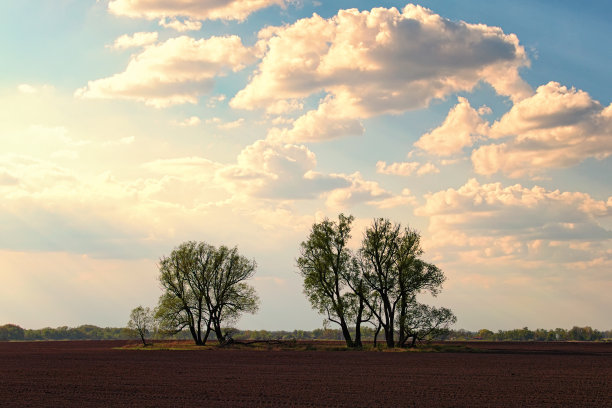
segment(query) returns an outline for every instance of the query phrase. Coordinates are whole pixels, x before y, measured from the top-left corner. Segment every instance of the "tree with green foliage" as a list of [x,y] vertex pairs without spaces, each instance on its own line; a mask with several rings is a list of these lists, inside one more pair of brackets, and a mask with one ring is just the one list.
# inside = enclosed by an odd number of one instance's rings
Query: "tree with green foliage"
[[188,241],[176,247],[168,257],[162,257],[159,264],[160,274],[159,279],[164,291],[160,298],[156,313],[161,328],[166,332],[178,333],[187,327],[196,345],[205,345],[211,331],[215,332],[218,342],[223,343],[226,338],[222,328],[222,323],[236,320],[243,313],[255,313],[258,308],[258,298],[254,289],[245,282],[255,274],[256,262],[240,255],[237,249],[224,246],[217,247],[201,242]]
[[14,324],[6,324],[0,327],[0,341],[15,340],[24,340],[25,336],[25,330],[19,326]]
[[[379,331],[383,329],[387,346],[391,348],[396,346],[395,332],[400,334],[396,344],[404,348],[412,338],[411,347],[415,342],[443,333],[456,319],[450,310],[445,308],[435,308],[420,304],[416,300],[418,294],[426,292],[434,296],[438,294],[445,279],[444,275],[438,267],[424,261],[420,258],[423,253],[420,243],[420,235],[417,231],[394,224],[385,219],[375,219],[373,223],[365,232],[361,247],[355,255],[347,247],[353,218],[340,214],[337,223],[326,219],[319,223],[315,223],[307,240],[302,242],[300,256],[296,262],[304,281],[304,290],[314,308],[327,315],[328,320],[339,325],[349,347],[361,346],[361,324],[374,318],[377,324],[374,336],[375,342]],[[354,320],[355,326],[355,342],[351,337],[349,326]]]
[[410,345],[414,346],[416,341],[435,334],[445,329],[456,320],[454,316],[448,309],[436,309],[417,303],[417,295],[426,291],[434,296],[438,294],[445,279],[444,275],[438,267],[424,261],[420,258],[423,253],[420,243],[420,233],[410,228],[402,228],[400,224],[393,224],[387,219],[378,218],[374,220],[371,226],[366,229],[357,260],[359,275],[352,280],[359,279],[364,285],[365,289],[355,291],[362,299],[378,322],[378,330],[382,327],[387,347],[392,348],[396,346],[395,332],[399,333],[398,345],[404,347],[409,338],[413,339]]
[[127,327],[134,336],[139,336],[143,343],[143,346],[147,346],[146,340],[146,336],[150,335],[153,330],[154,322],[153,313],[149,307],[143,308],[142,306],[138,306],[132,310],[130,314],[130,318],[128,322]]
[[410,347],[415,347],[417,341],[422,341],[435,339],[448,333],[450,325],[456,323],[456,317],[450,309],[442,307],[438,308],[418,303],[414,303],[402,317],[404,323],[401,325],[400,338],[397,345],[400,347],[406,347],[408,341],[410,338]]
[[[320,313],[326,315],[328,320],[339,325],[348,347],[361,347],[361,324],[368,319],[364,317],[365,304],[362,297],[358,296],[350,289],[351,270],[354,266],[353,256],[347,245],[350,238],[351,224],[354,218],[340,213],[337,223],[326,218],[323,221],[313,224],[308,238],[300,244],[300,255],[297,259],[297,265],[303,280],[304,291],[313,307]],[[355,339],[352,338],[349,325],[354,323],[355,329]]]

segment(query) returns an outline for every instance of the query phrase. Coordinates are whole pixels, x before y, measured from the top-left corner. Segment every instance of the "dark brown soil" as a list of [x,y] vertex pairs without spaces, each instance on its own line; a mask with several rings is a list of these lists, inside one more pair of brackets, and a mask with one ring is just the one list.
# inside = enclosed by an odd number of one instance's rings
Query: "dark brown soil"
[[212,350],[188,351],[151,351],[114,349],[127,343],[112,341],[76,342],[0,342],[0,407],[86,407],[90,406],[135,407],[257,406],[430,407],[566,407],[612,407],[612,343],[460,343],[469,347],[488,350],[482,353],[432,353],[398,352]]

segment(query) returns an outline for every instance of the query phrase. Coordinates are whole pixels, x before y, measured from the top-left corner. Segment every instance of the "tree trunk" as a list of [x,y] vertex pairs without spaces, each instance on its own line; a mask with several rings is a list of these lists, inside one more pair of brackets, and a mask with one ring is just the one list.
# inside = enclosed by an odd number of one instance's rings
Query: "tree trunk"
[[201,330],[202,310],[202,301],[200,298],[198,307],[197,326],[197,343],[195,344],[202,344]]
[[347,346],[351,348],[355,347],[355,346],[352,340],[350,332],[346,323],[346,322],[343,317],[341,317],[340,322],[342,333],[346,342]]
[[361,331],[362,315],[364,307],[363,299],[362,301],[360,297],[360,302],[356,320],[355,332],[355,336],[354,347],[358,348],[362,348],[363,347],[361,337]]
[[360,295],[359,300],[359,308],[357,311],[357,318],[355,321],[355,347],[360,348],[364,347],[361,341],[361,319],[363,315],[363,310],[365,307],[363,300]]
[[194,326],[190,321],[189,328],[190,332],[193,338],[196,345],[200,345],[200,338],[199,340]]
[[376,329],[374,336],[374,347],[378,346],[377,345],[377,338],[379,334],[382,327],[380,321]]
[[221,344],[225,341],[223,340],[225,340],[223,335],[221,326],[219,321],[216,320],[213,322],[215,334],[217,338],[218,343]]
[[385,336],[387,348],[394,348],[395,346],[394,338],[393,337],[394,334],[392,329],[390,330],[385,329]]
[[203,339],[202,340],[201,345],[205,345],[209,336],[209,335],[211,331],[210,322],[208,322],[205,334]]

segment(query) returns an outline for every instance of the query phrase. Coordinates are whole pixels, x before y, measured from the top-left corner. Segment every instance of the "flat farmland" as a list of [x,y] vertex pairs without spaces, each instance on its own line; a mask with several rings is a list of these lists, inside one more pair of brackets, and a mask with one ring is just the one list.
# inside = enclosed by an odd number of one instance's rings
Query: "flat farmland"
[[184,407],[207,406],[244,407],[258,406],[333,407],[423,407],[491,406],[496,407],[612,407],[612,343],[459,343],[484,352],[421,352],[323,351],[217,349],[201,350],[156,350],[152,351],[117,349],[128,343],[117,341],[70,341],[66,342],[0,342],[0,407],[81,407],[102,406],[125,407]]

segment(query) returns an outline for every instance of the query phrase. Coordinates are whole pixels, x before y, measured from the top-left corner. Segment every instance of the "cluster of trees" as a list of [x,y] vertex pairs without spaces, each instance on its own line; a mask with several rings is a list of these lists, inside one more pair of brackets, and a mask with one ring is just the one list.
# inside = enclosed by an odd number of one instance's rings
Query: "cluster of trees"
[[212,331],[218,342],[223,343],[228,339],[223,327],[229,323],[233,322],[243,313],[253,313],[257,311],[259,300],[255,290],[245,282],[255,274],[256,262],[239,254],[237,248],[222,246],[218,248],[203,242],[188,241],[173,250],[169,256],[161,258],[159,265],[159,280],[163,290],[157,307],[154,311],[140,306],[132,311],[128,327],[141,338],[146,346],[145,337],[154,329],[166,335],[176,334],[186,330],[197,345],[205,345]]
[[[434,337],[433,340],[455,340],[520,341],[591,341],[612,340],[612,329],[600,331],[587,326],[582,328],[576,326],[570,329],[557,328],[553,330],[537,329],[532,331],[527,328],[493,332],[484,328],[479,331],[455,330],[451,329]],[[19,340],[123,340],[139,337],[138,333],[124,328],[103,328],[91,325],[80,326],[75,328],[63,327],[31,330],[12,324],[0,325],[0,341]],[[223,328],[224,332],[232,334],[234,340],[345,340],[341,330],[328,328],[310,330],[277,331],[259,330],[242,330],[231,328]],[[193,338],[187,329],[173,335],[152,330],[146,335],[156,339],[181,339],[188,340]],[[361,327],[362,341],[373,341],[375,333],[374,327]],[[209,339],[216,339],[214,331]],[[354,336],[354,328],[350,329]]]
[[606,339],[612,339],[612,330],[600,331],[589,326],[581,327],[575,326],[568,330],[562,328],[558,328],[549,330],[545,329],[539,329],[531,330],[526,327],[519,329],[491,331],[487,329],[483,329],[474,332],[463,330],[450,330],[448,334],[442,337],[443,339],[454,340],[477,340],[500,341],[598,341]]
[[65,326],[54,328],[49,327],[40,329],[24,329],[18,325],[10,324],[0,326],[0,341],[13,340],[24,340],[28,341],[41,340],[110,340],[127,339],[131,338],[131,333],[124,328],[113,328],[109,327],[103,328],[92,325],[84,325],[73,328]]
[[[384,219],[376,219],[365,232],[361,248],[353,253],[348,247],[353,217],[340,214],[336,223],[327,219],[313,225],[307,240],[301,243],[297,265],[304,280],[304,291],[314,308],[326,315],[328,321],[338,324],[348,347],[362,347],[365,324],[372,324],[374,343],[382,329],[387,347],[414,346],[417,341],[438,336],[446,331],[457,319],[449,309],[432,307],[418,302],[417,295],[424,292],[437,295],[446,277],[438,267],[421,259],[422,251],[419,232]],[[244,312],[253,313],[258,309],[258,298],[253,288],[245,282],[255,274],[256,262],[240,255],[237,250],[222,246],[218,248],[205,243],[191,241],[182,244],[160,260],[160,281],[163,291],[155,311],[140,306],[132,311],[128,327],[146,345],[146,338],[154,329],[163,334],[178,334],[188,330],[196,345],[204,345],[212,332],[219,343],[228,341],[228,334],[222,327],[234,321]]]
[[419,303],[416,296],[426,291],[434,296],[438,294],[445,279],[443,272],[436,266],[421,259],[423,252],[420,243],[420,234],[414,229],[404,228],[385,219],[375,219],[364,233],[361,246],[356,252],[348,248],[353,217],[340,214],[337,222],[326,219],[313,225],[308,238],[302,243],[297,263],[303,282],[304,291],[313,307],[333,323],[338,324],[348,347],[362,347],[362,325],[369,323],[375,327],[374,342],[382,328],[387,348],[413,346],[417,341],[436,336],[447,330],[450,325],[457,321],[454,315],[448,308],[438,308]]

